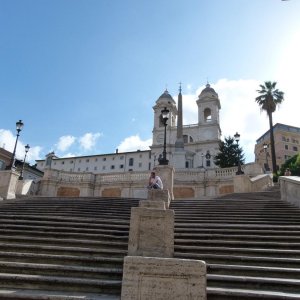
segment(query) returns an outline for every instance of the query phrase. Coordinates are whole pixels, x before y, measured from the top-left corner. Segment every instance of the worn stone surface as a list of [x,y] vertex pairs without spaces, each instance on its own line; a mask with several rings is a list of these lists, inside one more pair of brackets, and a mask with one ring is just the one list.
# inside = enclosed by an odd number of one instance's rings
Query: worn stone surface
[[147,200],[155,201],[156,200],[161,200],[165,202],[165,207],[168,208],[171,200],[170,195],[168,190],[164,190],[152,189],[150,190],[148,190]]
[[176,199],[193,198],[195,197],[195,192],[193,188],[191,187],[174,187],[174,198]]
[[165,210],[165,202],[161,200],[142,200],[139,202],[139,206],[144,208],[148,208],[157,209]]
[[80,190],[78,188],[70,187],[59,187],[57,191],[57,196],[60,197],[60,196],[63,197],[79,197],[80,195]]
[[135,255],[159,257],[173,257],[174,251],[174,210],[164,210],[139,207],[137,208],[132,208],[131,213],[130,228],[128,246],[128,255],[135,256]]
[[206,266],[204,261],[167,258],[139,257],[133,256],[127,256],[124,260],[121,300],[164,300],[168,299],[193,300],[202,300],[206,299]]

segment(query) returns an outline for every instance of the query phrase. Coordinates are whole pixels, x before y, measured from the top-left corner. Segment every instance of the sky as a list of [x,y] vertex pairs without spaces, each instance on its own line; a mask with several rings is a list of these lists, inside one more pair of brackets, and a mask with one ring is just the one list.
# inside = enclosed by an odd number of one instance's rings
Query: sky
[[255,102],[259,85],[267,81],[276,81],[278,89],[284,92],[285,100],[273,115],[273,122],[300,127],[298,90],[300,63],[300,1],[262,0],[125,0],[0,0],[0,146],[12,152],[16,137],[15,123],[20,119],[25,123],[20,135],[16,155],[23,160],[26,143],[31,147],[27,157],[32,164],[37,159],[44,159],[46,154],[53,150],[60,157],[102,154],[108,153],[149,149],[152,143],[153,109],[155,102],[166,88],[176,101],[180,81],[182,83],[184,124],[197,124],[197,97],[208,81],[215,90],[221,101],[220,120],[222,139],[240,132],[240,144],[245,152],[246,162],[254,162],[254,147],[257,139],[269,129],[268,119]]

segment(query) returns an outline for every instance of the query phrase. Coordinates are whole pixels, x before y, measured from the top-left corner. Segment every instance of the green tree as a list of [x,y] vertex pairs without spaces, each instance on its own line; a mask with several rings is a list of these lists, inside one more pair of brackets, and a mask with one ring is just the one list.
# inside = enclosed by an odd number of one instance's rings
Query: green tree
[[300,153],[296,155],[287,160],[281,167],[280,170],[280,175],[284,175],[286,169],[289,168],[291,172],[291,175],[296,176],[300,176]]
[[214,161],[214,163],[218,166],[222,168],[237,166],[240,159],[241,166],[243,163],[244,165],[245,157],[244,159],[243,149],[236,143],[234,138],[229,136],[230,137],[225,137],[225,141],[220,141],[219,146],[219,153],[215,156]]
[[255,101],[257,102],[260,107],[262,111],[266,111],[267,114],[269,119],[270,135],[271,156],[272,160],[272,165],[273,173],[277,174],[276,156],[275,152],[275,148],[273,128],[273,121],[272,116],[273,112],[275,112],[277,105],[281,104],[284,99],[284,94],[283,92],[276,89],[276,82],[267,81],[263,84],[265,85],[260,85],[261,89],[256,91],[261,95],[257,97],[256,97]]

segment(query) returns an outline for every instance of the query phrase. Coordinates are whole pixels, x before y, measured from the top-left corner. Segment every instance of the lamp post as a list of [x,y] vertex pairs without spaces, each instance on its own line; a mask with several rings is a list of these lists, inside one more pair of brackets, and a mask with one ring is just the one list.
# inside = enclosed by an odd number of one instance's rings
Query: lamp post
[[240,135],[237,131],[236,134],[235,133],[234,138],[237,143],[238,159],[238,172],[237,170],[236,175],[241,175],[245,173],[241,170],[240,156],[239,145]]
[[263,147],[265,154],[265,161],[266,159],[265,166],[265,171],[269,171],[270,169],[269,168],[267,154],[268,156],[267,150],[268,146],[265,142],[263,145]]
[[8,169],[14,169],[15,167],[15,159],[16,149],[20,132],[22,129],[24,125],[25,124],[21,121],[23,120],[18,120],[20,121],[16,122],[16,129],[17,133],[16,140],[13,152],[11,159],[10,164],[7,168]]
[[203,163],[204,157],[204,153],[201,153],[202,163],[201,168],[203,168],[204,167]]
[[23,175],[25,164],[26,159],[27,155],[28,152],[30,148],[29,144],[28,143],[25,147],[25,154],[22,167],[21,172],[19,178],[19,180],[23,180]]
[[162,165],[168,165],[168,161],[169,162],[166,157],[166,133],[167,121],[169,118],[169,110],[165,107],[161,112],[162,119],[164,127],[164,140],[163,153],[162,157],[159,161],[159,164]]

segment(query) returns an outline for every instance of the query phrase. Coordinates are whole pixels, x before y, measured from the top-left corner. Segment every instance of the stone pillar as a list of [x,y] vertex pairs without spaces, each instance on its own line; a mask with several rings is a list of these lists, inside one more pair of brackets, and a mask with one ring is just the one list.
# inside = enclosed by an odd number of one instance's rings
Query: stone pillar
[[19,173],[14,170],[6,170],[0,172],[0,198],[7,199],[15,199],[16,197],[16,191],[19,175]]
[[[130,228],[128,246],[128,255],[133,256],[169,257],[173,257],[174,251],[174,210],[165,210],[163,201],[155,201],[152,203],[146,199],[144,207],[135,207],[131,209],[131,213]],[[154,208],[156,202],[158,202],[157,208]],[[147,208],[150,204],[151,208]]]
[[172,201],[174,198],[173,190],[174,182],[174,169],[172,166],[166,165],[158,165],[153,169],[156,173],[156,175],[160,176],[162,180],[163,184],[163,189],[169,191],[169,194]]
[[206,300],[206,265],[203,261],[183,259],[165,258],[139,257],[128,256],[124,258],[123,277],[121,299],[124,300],[169,300],[178,299],[201,300]]
[[184,169],[185,167],[185,163],[186,159],[185,154],[186,154],[185,150],[178,150],[173,153],[173,160],[175,169]]
[[165,208],[168,209],[171,201],[170,195],[168,190],[151,189],[149,190],[148,191],[147,200],[152,201],[163,201],[165,204]]

